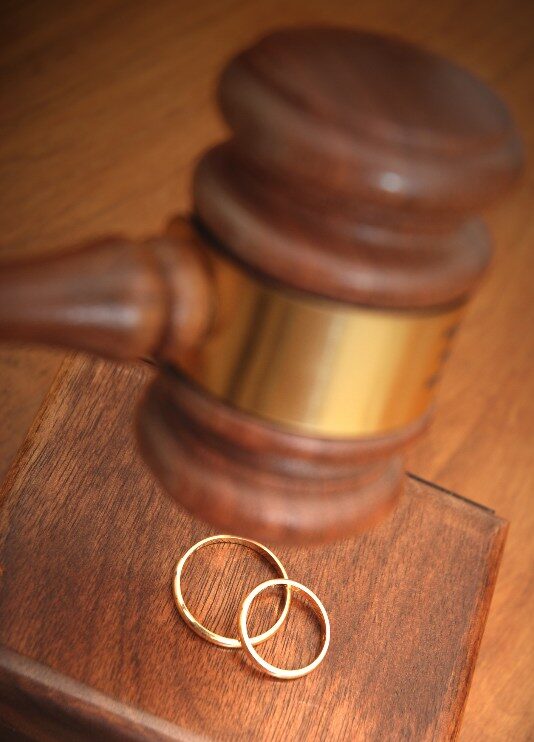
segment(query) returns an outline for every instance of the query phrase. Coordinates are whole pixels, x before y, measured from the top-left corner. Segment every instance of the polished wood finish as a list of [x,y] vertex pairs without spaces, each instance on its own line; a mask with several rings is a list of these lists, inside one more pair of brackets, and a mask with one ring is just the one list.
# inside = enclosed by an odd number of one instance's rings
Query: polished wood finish
[[170,368],[151,385],[142,401],[137,418],[137,435],[143,455],[168,493],[190,512],[220,529],[271,541],[295,543],[317,542],[352,535],[368,528],[385,516],[396,505],[402,489],[403,467],[399,453],[428,426],[428,416],[397,433],[366,439],[321,439],[298,435],[275,428],[207,396]]
[[[510,104],[530,151],[533,128],[532,5],[522,0],[487,2],[468,0],[459,6],[441,2],[404,3],[376,0],[353,3],[289,0],[285,3],[221,2],[131,4],[127,11],[115,0],[87,4],[13,3],[3,8],[1,57],[3,93],[0,146],[2,256],[17,257],[63,244],[116,230],[141,238],[158,231],[168,214],[188,209],[189,179],[193,160],[207,142],[223,138],[222,126],[211,103],[215,78],[226,59],[271,27],[303,22],[348,23],[404,36],[453,58],[481,75]],[[446,372],[434,425],[407,460],[412,470],[486,503],[513,521],[460,735],[461,740],[499,742],[505,739],[528,740],[532,733],[532,652],[529,648],[534,594],[528,590],[533,541],[530,419],[534,416],[531,336],[533,211],[531,207],[532,172],[530,166],[517,196],[489,218],[497,249],[495,263],[468,313]],[[0,472],[5,470],[20,444],[56,371],[59,354],[7,345],[0,352]]]
[[[444,377],[433,429],[409,453],[407,463],[410,469],[497,509],[511,524],[501,569],[467,707],[461,738],[475,742],[482,739],[498,742],[513,738],[527,742],[534,732],[533,684],[534,646],[532,639],[532,618],[534,610],[534,593],[532,586],[534,511],[532,504],[534,469],[532,465],[534,405],[534,294],[531,278],[534,267],[534,212],[532,208],[532,170],[514,207],[499,212],[491,221],[499,246],[494,267],[472,311],[468,314]],[[522,96],[523,82],[517,79],[518,96]],[[512,247],[512,234],[517,234],[517,243]]]
[[0,429],[0,482],[4,478],[29,428],[39,409],[43,398],[47,392],[54,377],[61,359],[61,352],[17,345],[13,346],[6,344],[0,348],[0,411],[2,422]]
[[[483,83],[446,60],[391,37],[352,30],[320,27],[271,33],[229,62],[219,84],[219,100],[234,137],[204,155],[196,170],[193,191],[196,232],[185,219],[173,219],[164,236],[145,245],[110,237],[75,251],[2,268],[0,282],[0,339],[34,341],[88,351],[116,359],[151,357],[179,368],[182,353],[200,347],[209,332],[217,333],[222,308],[203,255],[207,247],[230,255],[261,280],[276,280],[284,290],[295,289],[338,301],[376,307],[419,308],[465,301],[489,260],[489,244],[484,228],[472,215],[499,197],[516,177],[521,165],[521,144],[506,108]],[[299,542],[340,537],[367,528],[392,509],[403,485],[400,451],[426,424],[428,415],[383,433],[383,441],[354,436],[344,447],[354,452],[348,467],[337,467],[336,445],[325,430],[313,447],[300,438],[313,433],[294,430],[294,443],[275,421],[248,423],[244,412],[225,415],[231,430],[214,437],[209,415],[187,414],[163,387],[156,387],[143,405],[138,432],[148,461],[173,498],[212,524],[259,538]],[[234,432],[255,426],[266,443],[253,459],[245,451],[249,441]],[[275,448],[316,449],[322,465],[303,455],[271,455],[271,441]],[[297,382],[314,366],[324,363],[322,352],[294,372]],[[442,333],[448,338],[456,331],[456,321]],[[325,370],[312,369],[319,385]],[[435,385],[436,369],[424,384]],[[213,415],[217,417],[217,402],[210,400]],[[246,333],[245,352],[253,343]],[[363,341],[356,358],[367,351]],[[332,343],[332,331],[323,340]]]
[[521,144],[511,117],[502,103],[480,80],[443,58],[401,40],[347,28],[321,28],[284,29],[266,36],[229,62],[218,86],[220,106],[231,129],[231,140],[207,152],[195,173],[194,204],[203,221],[234,256],[284,284],[338,300],[383,307],[427,307],[456,301],[471,293],[489,259],[489,241],[481,221],[473,216],[502,196],[517,177],[522,161]]
[[183,351],[201,341],[211,323],[213,311],[209,280],[200,256],[187,241],[178,245],[163,237],[138,244],[121,238],[106,238],[63,253],[2,265],[0,269],[0,339],[9,341],[18,340],[80,350],[119,360],[149,357],[176,360]]
[[[131,731],[117,703],[135,707],[129,725],[144,727],[147,713],[179,728],[170,734],[173,739],[262,740],[452,739],[457,733],[506,533],[506,524],[488,510],[412,477],[395,513],[366,536],[330,546],[276,549],[290,576],[309,585],[319,595],[329,612],[332,628],[332,646],[320,669],[297,682],[280,683],[255,672],[241,653],[217,649],[193,634],[181,620],[174,605],[171,587],[174,564],[191,544],[210,533],[203,525],[170,505],[136,455],[128,420],[150,369],[114,366],[81,358],[65,365],[4,488],[0,530],[0,558],[4,566],[0,612],[0,643],[32,662],[4,653],[1,659],[10,723],[44,740],[51,717],[69,724],[61,732],[67,740],[73,727],[80,739],[95,739],[95,725],[104,740]],[[241,597],[271,572],[260,556],[227,544],[200,551],[183,575],[186,597],[193,610],[218,631],[231,634]],[[270,661],[297,665],[311,660],[320,632],[307,610],[295,600],[286,627],[262,649]],[[278,605],[260,600],[251,621],[251,632],[271,620]],[[55,673],[35,667],[35,661],[51,668]]]
[[321,192],[325,209],[358,214],[373,206],[386,212],[425,213],[447,220],[451,214],[464,215],[481,209],[499,198],[515,179],[522,162],[521,147],[515,126],[505,106],[480,79],[445,58],[392,35],[382,35],[350,27],[315,27],[283,29],[269,34],[231,60],[222,75],[218,88],[220,104],[233,135],[232,143],[242,160],[255,164],[270,177],[277,176],[292,183],[294,198],[306,200],[310,192]]
[[184,733],[177,726],[119,702],[77,681],[4,647],[0,647],[0,733],[4,742],[25,742],[30,739],[42,742],[56,742],[60,740],[103,740],[115,742],[168,742],[176,740],[186,740]]

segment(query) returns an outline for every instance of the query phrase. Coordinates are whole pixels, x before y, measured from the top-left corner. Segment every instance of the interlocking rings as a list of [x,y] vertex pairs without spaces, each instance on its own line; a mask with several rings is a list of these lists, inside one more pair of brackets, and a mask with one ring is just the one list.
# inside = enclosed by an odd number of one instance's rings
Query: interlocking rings
[[[327,613],[321,601],[309,588],[289,578],[284,567],[276,555],[266,547],[258,542],[237,536],[219,535],[206,538],[193,545],[181,558],[176,567],[173,585],[174,596],[177,608],[184,621],[200,637],[218,646],[235,649],[242,647],[257,668],[264,673],[279,679],[289,680],[304,676],[317,668],[324,658],[328,650],[330,641],[330,625]],[[256,551],[267,559],[279,573],[280,577],[263,582],[252,590],[243,600],[237,622],[238,631],[240,639],[220,635],[205,627],[191,612],[184,600],[181,584],[182,571],[189,558],[200,548],[214,543],[234,543]],[[322,644],[320,652],[312,662],[304,667],[295,669],[282,669],[268,662],[260,656],[255,647],[270,638],[280,629],[287,617],[293,592],[298,597],[304,598],[311,606],[321,623],[322,631]],[[264,591],[275,586],[286,586],[286,596],[281,614],[275,623],[268,630],[257,636],[251,638],[248,633],[247,620],[250,608],[256,597]]]

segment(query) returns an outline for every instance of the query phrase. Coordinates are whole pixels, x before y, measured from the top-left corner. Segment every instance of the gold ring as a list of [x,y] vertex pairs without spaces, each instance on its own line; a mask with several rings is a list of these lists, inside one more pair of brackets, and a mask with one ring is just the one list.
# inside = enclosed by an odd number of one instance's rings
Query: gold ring
[[[330,639],[330,622],[326,611],[320,600],[309,588],[295,581],[286,578],[284,579],[272,579],[262,583],[252,590],[250,594],[243,601],[239,615],[238,624],[239,633],[243,647],[253,661],[263,672],[280,679],[288,680],[304,676],[315,669],[323,660],[328,650]],[[272,586],[284,585],[304,597],[308,601],[321,622],[323,643],[320,653],[311,663],[304,667],[296,669],[282,669],[271,664],[262,658],[254,648],[252,639],[248,635],[247,620],[250,607],[257,595]]]
[[[223,636],[211,631],[202,625],[192,614],[185,603],[181,588],[181,576],[185,563],[194,552],[207,545],[220,542],[239,544],[257,552],[266,558],[286,580],[288,576],[284,567],[276,555],[263,545],[255,541],[237,536],[225,535],[216,535],[204,539],[193,545],[179,561],[176,567],[173,585],[173,590],[177,609],[184,620],[192,630],[204,639],[219,646],[230,648],[241,648],[241,642],[237,639]],[[276,633],[282,625],[288,614],[291,598],[291,590],[288,586],[284,605],[281,615],[273,626],[262,634],[252,638],[247,637],[248,642],[253,646],[265,641]]]

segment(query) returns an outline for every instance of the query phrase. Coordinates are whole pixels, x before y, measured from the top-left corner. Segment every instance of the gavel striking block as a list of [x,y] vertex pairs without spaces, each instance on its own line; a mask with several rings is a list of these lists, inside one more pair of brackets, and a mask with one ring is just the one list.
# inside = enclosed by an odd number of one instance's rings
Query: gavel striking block
[[172,219],[162,235],[139,243],[113,236],[34,261],[3,266],[0,279],[0,338],[52,344],[123,360],[150,358],[160,367],[138,410],[137,435],[144,456],[169,494],[193,513],[224,530],[263,539],[299,542],[339,537],[367,527],[392,508],[401,491],[403,449],[428,426],[438,378],[466,304],[490,260],[490,240],[479,214],[509,189],[521,169],[521,142],[505,106],[479,79],[444,59],[396,39],[347,29],[313,28],[273,32],[231,60],[219,78],[218,102],[230,130],[229,138],[202,156],[193,175],[193,214]]

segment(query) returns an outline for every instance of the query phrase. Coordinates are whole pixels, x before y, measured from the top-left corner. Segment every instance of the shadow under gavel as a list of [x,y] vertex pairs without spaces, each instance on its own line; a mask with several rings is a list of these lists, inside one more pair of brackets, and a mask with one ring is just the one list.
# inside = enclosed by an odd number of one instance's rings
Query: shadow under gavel
[[521,143],[505,106],[482,82],[447,60],[396,39],[347,29],[311,28],[273,32],[234,58],[224,70],[218,86],[219,103],[232,135],[203,155],[194,173],[192,218],[175,218],[162,236],[142,242],[110,237],[44,258],[3,266],[0,275],[0,339],[45,343],[123,360],[151,357],[161,369],[140,404],[137,427],[142,453],[169,494],[193,513],[223,530],[273,541],[303,542],[341,537],[366,528],[391,509],[402,488],[402,451],[428,424],[437,380],[467,300],[490,260],[490,242],[482,221],[476,216],[509,188],[521,168]]

